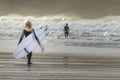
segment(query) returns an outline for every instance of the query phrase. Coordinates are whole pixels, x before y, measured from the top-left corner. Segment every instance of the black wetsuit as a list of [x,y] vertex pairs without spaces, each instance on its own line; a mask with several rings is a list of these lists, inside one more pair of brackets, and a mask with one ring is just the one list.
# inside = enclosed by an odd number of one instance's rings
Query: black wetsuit
[[[27,37],[30,33],[31,35],[31,31],[27,32],[29,31],[24,30],[23,29],[22,34],[18,43],[19,44],[22,40],[24,37],[24,36]],[[27,55],[28,63],[28,64],[32,64],[31,63],[32,52],[31,52]]]
[[67,25],[65,26],[64,27],[65,38],[67,38],[69,33],[69,27]]

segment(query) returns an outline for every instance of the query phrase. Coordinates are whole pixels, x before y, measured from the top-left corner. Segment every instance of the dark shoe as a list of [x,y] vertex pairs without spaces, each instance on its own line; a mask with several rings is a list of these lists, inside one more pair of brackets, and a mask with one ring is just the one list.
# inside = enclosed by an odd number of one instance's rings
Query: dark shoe
[[32,62],[28,62],[28,64],[34,64]]

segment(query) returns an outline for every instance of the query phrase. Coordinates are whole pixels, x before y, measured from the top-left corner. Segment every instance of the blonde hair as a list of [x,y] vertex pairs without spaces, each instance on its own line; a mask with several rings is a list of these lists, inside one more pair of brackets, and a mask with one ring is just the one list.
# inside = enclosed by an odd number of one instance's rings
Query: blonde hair
[[33,30],[32,29],[32,23],[30,21],[26,21],[25,25],[24,26],[24,30],[29,31]]

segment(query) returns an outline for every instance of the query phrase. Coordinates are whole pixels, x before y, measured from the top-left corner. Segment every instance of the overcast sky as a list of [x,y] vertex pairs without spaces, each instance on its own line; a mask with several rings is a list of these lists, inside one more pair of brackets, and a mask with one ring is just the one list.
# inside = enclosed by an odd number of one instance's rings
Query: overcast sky
[[34,16],[38,17],[45,16],[64,16],[80,18],[89,18],[87,19],[96,18],[100,18],[106,16],[111,15],[115,16],[116,14],[117,16],[120,15],[120,0],[0,0],[0,16],[3,16],[11,14],[19,15],[24,16]]

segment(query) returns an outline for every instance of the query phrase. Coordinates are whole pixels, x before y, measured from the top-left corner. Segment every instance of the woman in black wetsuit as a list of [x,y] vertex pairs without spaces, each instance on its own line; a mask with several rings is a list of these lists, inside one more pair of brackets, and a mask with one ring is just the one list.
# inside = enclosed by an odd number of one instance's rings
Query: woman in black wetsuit
[[[30,33],[31,35],[32,29],[32,23],[29,21],[28,20],[25,24],[24,28],[22,32],[22,34],[18,43],[19,44],[22,40],[24,37],[24,36],[27,37]],[[33,63],[31,63],[32,52],[30,52],[27,56],[28,62],[27,63],[28,65]]]

